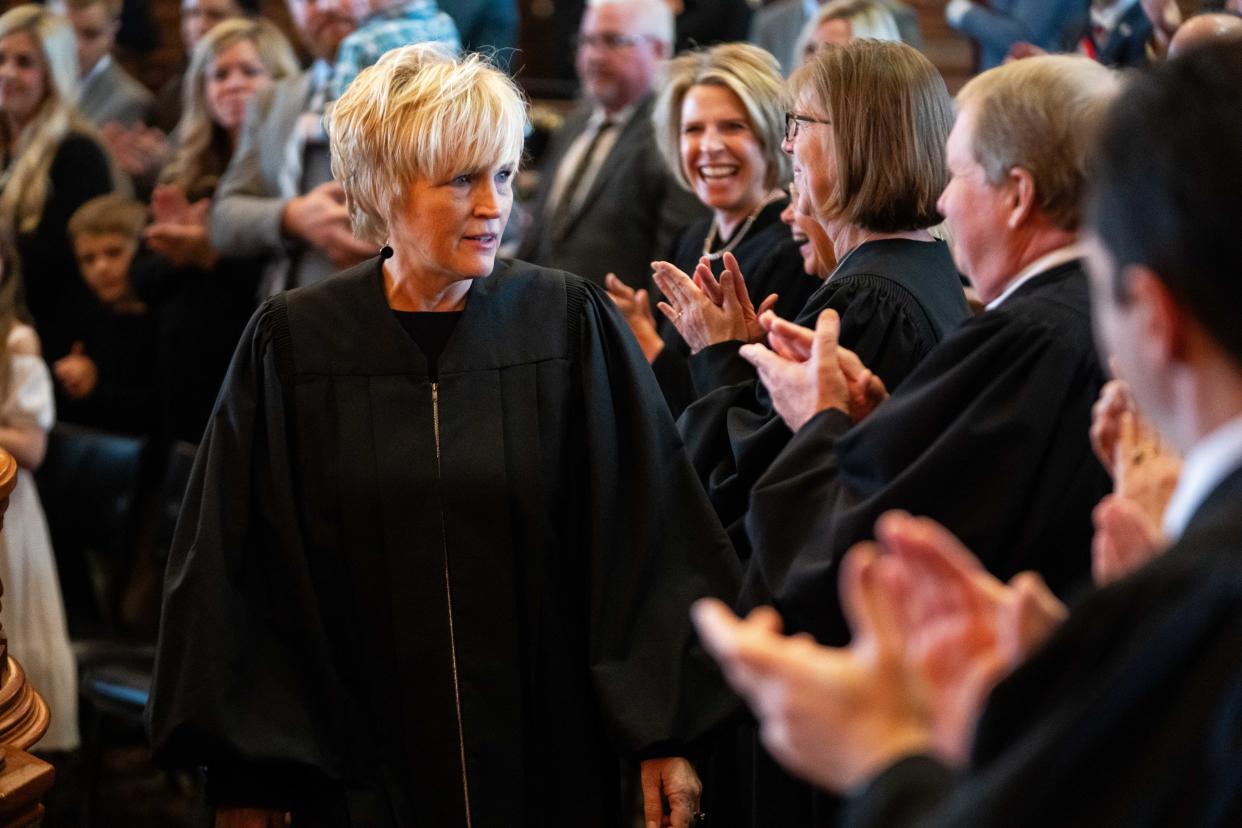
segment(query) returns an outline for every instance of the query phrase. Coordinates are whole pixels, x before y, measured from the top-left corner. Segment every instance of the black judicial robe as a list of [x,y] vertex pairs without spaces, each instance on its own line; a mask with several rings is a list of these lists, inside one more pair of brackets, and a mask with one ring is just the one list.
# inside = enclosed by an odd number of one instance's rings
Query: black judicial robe
[[[863,243],[839,263],[832,276],[811,295],[795,318],[798,324],[813,328],[821,311],[832,307],[841,317],[840,343],[857,354],[892,392],[939,342],[970,315],[958,273],[945,243],[890,239]],[[792,438],[751,365],[738,355],[738,341],[708,346],[690,359],[695,386],[703,396],[686,410],[677,423],[695,467],[740,556],[749,558],[750,546],[743,523],[754,483]]]
[[[800,311],[811,294],[822,284],[821,280],[805,273],[801,256],[780,216],[789,203],[787,196],[766,206],[757,216],[753,225],[732,251],[747,282],[747,289],[753,305],[757,308],[768,295],[775,293],[780,296],[773,310],[779,315],[788,319]],[[652,365],[674,419],[699,397],[689,366],[690,348],[674,325],[661,314],[657,314],[658,328],[665,346]],[[703,243],[715,219],[709,216],[689,225],[679,238],[671,262],[692,277],[702,255]],[[724,269],[722,257],[711,263],[713,275],[719,278]]]
[[909,757],[890,767],[855,795],[846,811],[847,828],[899,828],[916,825],[1020,828],[1024,826],[1235,826],[1242,823],[1242,471],[1236,471],[1213,491],[1194,516],[1180,540],[1166,553],[1131,576],[1086,597],[1047,643],[991,693],[979,722],[968,769],[957,775],[931,757]]
[[617,756],[667,755],[733,713],[737,705],[692,637],[687,608],[696,597],[736,595],[737,562],[689,464],[645,360],[606,294],[574,276],[513,261],[473,284],[464,312],[439,360],[439,382],[429,383],[425,358],[386,305],[379,259],[312,286],[276,297],[261,306],[243,336],[194,468],[167,571],[160,647],[147,725],[162,761],[207,765],[209,798],[218,803],[295,807],[310,824],[380,826],[620,826]]
[[[842,411],[820,412],[792,437],[755,483],[745,523],[753,553],[746,567],[740,609],[771,603],[782,613],[788,632],[810,632],[824,644],[843,645],[849,636],[838,602],[837,564],[853,543],[873,537],[874,521],[886,510],[898,508],[938,519],[961,538],[1001,578],[1035,568],[1062,596],[1088,575],[1092,509],[1111,484],[1088,445],[1089,414],[1104,379],[1091,336],[1086,279],[1078,263],[1070,263],[1030,279],[999,307],[968,320],[924,358],[886,402],[856,428]],[[743,734],[738,751],[744,772],[754,778],[753,793],[734,810],[750,809],[755,821],[729,824],[822,826],[836,824],[838,801],[789,776]]]
[[971,319],[944,341],[871,416],[855,427],[842,411],[822,411],[802,427],[755,485],[746,524],[754,552],[744,586],[746,604],[774,603],[792,630],[811,632],[825,644],[844,644],[848,634],[837,602],[836,565],[853,544],[872,537],[875,520],[887,510],[899,508],[943,522],[1002,580],[1024,570],[1038,570],[1062,597],[1089,575],[1092,509],[1110,488],[1110,480],[1089,446],[1090,411],[1105,380],[1092,339],[1086,278],[1076,261],[1031,278],[997,308]]

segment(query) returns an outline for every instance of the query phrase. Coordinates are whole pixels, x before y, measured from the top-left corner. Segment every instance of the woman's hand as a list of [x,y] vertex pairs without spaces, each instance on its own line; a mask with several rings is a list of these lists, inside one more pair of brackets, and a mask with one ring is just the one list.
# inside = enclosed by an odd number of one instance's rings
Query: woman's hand
[[219,257],[211,241],[208,220],[211,201],[205,198],[193,203],[189,203],[182,188],[172,185],[161,185],[153,191],[151,207],[154,222],[145,230],[145,239],[149,248],[162,255],[178,267],[191,266],[206,270],[214,266]]
[[674,325],[695,353],[710,345],[728,341],[753,342],[762,339],[763,333],[757,321],[758,314],[772,306],[778,297],[769,295],[757,313],[751,304],[740,269],[731,254],[726,254],[726,267],[719,282],[713,276],[706,258],[700,260],[693,279],[668,262],[653,262],[653,277],[666,298],[658,307]]
[[658,332],[651,306],[648,292],[644,289],[635,290],[623,282],[614,273],[607,273],[605,280],[605,287],[611,299],[623,315],[649,363],[654,362],[663,349],[664,343]]

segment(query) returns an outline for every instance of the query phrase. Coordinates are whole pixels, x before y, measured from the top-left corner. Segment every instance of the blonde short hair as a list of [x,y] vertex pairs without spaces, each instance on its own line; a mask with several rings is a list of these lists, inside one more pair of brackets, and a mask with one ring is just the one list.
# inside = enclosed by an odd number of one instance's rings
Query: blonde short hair
[[[941,75],[924,55],[904,43],[861,40],[822,51],[792,74],[789,83],[793,96],[819,111],[810,113],[831,120],[832,152],[836,161],[836,177],[826,202],[813,205],[817,217],[841,220],[876,232],[898,232],[929,227],[943,220],[935,205],[949,178],[943,152],[953,119],[952,104]],[[827,131],[818,131],[803,140],[820,140]]]
[[750,44],[729,43],[683,54],[669,62],[664,83],[654,106],[652,116],[658,148],[667,165],[684,189],[692,188],[680,154],[681,115],[683,102],[689,90],[696,85],[720,86],[734,93],[744,106],[752,129],[761,147],[766,164],[764,186],[770,189],[787,181],[790,173],[789,157],[781,149],[787,101],[778,62],[766,51]]
[[439,44],[424,43],[393,49],[360,73],[330,109],[325,120],[330,141],[332,173],[344,189],[355,237],[378,244],[387,242],[390,217],[403,206],[406,185],[417,179],[443,180],[459,172],[470,172],[520,162],[527,120],[525,96],[508,76],[474,53],[458,59]]
[[1033,178],[1039,208],[1062,229],[1076,230],[1081,219],[1081,202],[1086,189],[1088,157],[1109,108],[1121,87],[1120,75],[1093,60],[1081,56],[1053,55],[1015,61],[980,74],[963,87],[956,98],[959,111],[973,108],[972,152],[990,184],[1000,185],[1014,168],[1025,169]]
[[92,235],[121,235],[133,242],[138,242],[147,222],[147,209],[141,202],[115,194],[105,194],[88,200],[75,210],[68,222],[68,233],[73,239],[83,234]]

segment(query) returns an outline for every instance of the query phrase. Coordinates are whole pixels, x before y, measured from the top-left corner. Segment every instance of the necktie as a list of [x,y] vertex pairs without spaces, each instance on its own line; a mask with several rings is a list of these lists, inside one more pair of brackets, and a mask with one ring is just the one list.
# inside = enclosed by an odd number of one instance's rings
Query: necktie
[[615,122],[605,119],[599,125],[587,146],[575,165],[556,206],[551,225],[556,236],[560,236],[583,189],[586,174],[590,171],[601,140],[607,132],[615,126]]

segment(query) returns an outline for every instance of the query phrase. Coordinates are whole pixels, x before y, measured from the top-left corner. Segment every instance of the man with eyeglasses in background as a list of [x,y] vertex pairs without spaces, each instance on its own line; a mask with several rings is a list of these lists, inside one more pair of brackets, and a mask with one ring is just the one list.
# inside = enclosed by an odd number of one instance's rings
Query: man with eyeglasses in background
[[666,257],[677,232],[705,211],[693,195],[680,187],[659,157],[650,120],[654,89],[664,62],[671,55],[674,36],[674,17],[664,0],[590,0],[577,36],[576,69],[582,85],[582,100],[551,141],[541,171],[540,187],[528,207],[529,224],[525,229],[517,258],[575,273],[601,285],[610,271],[634,288],[649,287],[651,261]]

